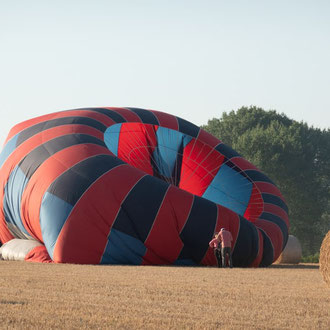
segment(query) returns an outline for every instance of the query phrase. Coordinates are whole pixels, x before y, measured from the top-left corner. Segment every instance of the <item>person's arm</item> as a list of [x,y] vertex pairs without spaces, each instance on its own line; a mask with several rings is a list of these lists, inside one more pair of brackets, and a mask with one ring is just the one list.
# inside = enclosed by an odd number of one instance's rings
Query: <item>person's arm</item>
[[217,237],[219,243],[221,243],[222,242],[222,238],[220,233]]
[[214,242],[216,239],[215,238],[213,239],[209,242],[209,246],[212,247],[214,246]]

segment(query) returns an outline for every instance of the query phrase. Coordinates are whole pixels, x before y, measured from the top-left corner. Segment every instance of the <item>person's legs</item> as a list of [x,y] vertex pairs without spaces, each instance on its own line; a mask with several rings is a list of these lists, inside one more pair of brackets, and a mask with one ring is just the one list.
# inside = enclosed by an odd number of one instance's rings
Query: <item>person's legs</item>
[[219,268],[222,267],[221,257],[221,253],[220,249],[214,249],[214,254],[216,258],[217,262],[217,264]]
[[221,250],[222,258],[222,267],[225,268],[226,268],[226,248],[222,248]]
[[228,256],[229,260],[229,264],[230,268],[233,268],[232,257],[231,247],[230,249],[229,247]]

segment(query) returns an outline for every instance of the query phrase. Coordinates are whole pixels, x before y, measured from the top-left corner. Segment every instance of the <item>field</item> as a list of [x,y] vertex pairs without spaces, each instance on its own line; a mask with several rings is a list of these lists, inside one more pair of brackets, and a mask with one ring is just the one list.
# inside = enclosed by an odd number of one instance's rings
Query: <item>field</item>
[[50,264],[37,264],[15,261],[0,261],[0,329],[60,328],[71,329],[85,328],[116,329],[255,329],[330,329],[330,290],[323,281],[318,266],[314,264],[284,265],[275,265],[262,269],[220,269],[207,267],[107,266]]

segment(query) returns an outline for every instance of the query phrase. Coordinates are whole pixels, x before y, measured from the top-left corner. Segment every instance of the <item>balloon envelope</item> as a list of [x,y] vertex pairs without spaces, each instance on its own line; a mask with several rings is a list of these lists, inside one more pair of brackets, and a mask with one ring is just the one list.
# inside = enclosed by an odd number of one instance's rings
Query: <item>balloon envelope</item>
[[222,226],[231,232],[234,240],[232,245],[234,266],[267,266],[277,259],[284,247],[288,237],[288,210],[280,191],[271,180],[236,152],[208,133],[184,119],[158,111],[130,108],[87,108],[59,112],[31,119],[15,126],[10,132],[0,157],[0,241],[4,243],[14,238],[33,239],[44,244],[52,260],[67,263],[110,264],[144,264],[215,265],[216,260],[208,243]]

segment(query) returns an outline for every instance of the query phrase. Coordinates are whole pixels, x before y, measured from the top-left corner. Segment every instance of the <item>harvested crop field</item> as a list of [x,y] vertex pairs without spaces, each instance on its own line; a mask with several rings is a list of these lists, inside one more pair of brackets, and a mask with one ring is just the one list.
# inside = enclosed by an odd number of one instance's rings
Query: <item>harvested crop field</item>
[[1,280],[0,285],[0,327],[5,329],[58,328],[74,329],[81,328],[167,329],[171,328],[216,329],[329,329],[330,321],[330,290],[322,279],[318,265],[312,264],[286,265],[276,265],[261,269],[220,269],[207,267],[107,266],[52,264],[38,264],[15,261],[0,261]]

